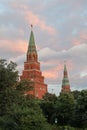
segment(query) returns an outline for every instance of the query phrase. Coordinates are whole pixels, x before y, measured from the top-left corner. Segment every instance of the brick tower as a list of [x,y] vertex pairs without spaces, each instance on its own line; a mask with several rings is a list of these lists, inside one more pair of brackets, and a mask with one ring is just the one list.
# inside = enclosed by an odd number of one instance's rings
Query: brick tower
[[47,86],[48,85],[44,84],[44,77],[42,76],[42,72],[40,70],[40,63],[38,61],[38,56],[35,43],[34,36],[32,28],[33,28],[31,24],[31,31],[29,43],[26,57],[26,62],[24,62],[24,69],[21,76],[20,77],[21,80],[25,80],[25,79],[29,80],[30,84],[30,86],[34,87],[32,88],[34,89],[28,92],[27,93],[31,94],[36,97],[40,99],[42,99],[43,96],[46,92],[47,94]]
[[66,65],[65,63],[64,65],[64,73],[63,71],[64,76],[62,82],[62,87],[61,92],[70,92],[71,90],[70,91],[70,86],[68,76]]

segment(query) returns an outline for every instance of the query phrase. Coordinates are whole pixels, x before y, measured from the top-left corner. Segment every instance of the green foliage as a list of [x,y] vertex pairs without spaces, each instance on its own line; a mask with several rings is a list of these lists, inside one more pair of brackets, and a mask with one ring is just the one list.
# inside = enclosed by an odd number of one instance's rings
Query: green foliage
[[[18,71],[16,71],[16,64],[11,61],[9,64],[5,59],[0,59],[0,130],[35,130],[62,130],[66,128],[69,130],[75,130],[75,128],[71,127],[70,126],[70,125],[75,127],[79,130],[81,129],[86,130],[87,124],[87,90],[84,90],[80,92],[78,91],[74,91],[70,93],[61,93],[60,96],[57,97],[56,95],[48,93],[43,97],[43,100],[39,100],[34,97],[30,95],[24,95],[24,93],[33,89],[32,86],[32,82],[24,80],[25,81],[17,82],[18,76]],[[54,121],[57,119],[57,122]]]
[[33,130],[37,128],[37,130],[43,129],[44,130],[44,128],[46,124],[45,118],[43,116],[41,110],[37,104],[36,105],[34,101],[32,102],[25,98],[26,99],[21,98],[19,102],[19,104],[15,103],[13,103],[9,110],[7,114],[3,115],[1,119],[0,120],[0,124],[4,130],[7,130],[5,129],[10,130],[10,129],[13,130]]
[[17,82],[18,76],[18,71],[16,71],[16,65],[17,67],[16,63],[13,63],[12,61],[9,63],[7,63],[7,61],[3,59],[0,59],[0,115],[1,115],[5,114],[8,110],[9,106],[11,106],[11,103],[15,101],[14,100],[16,101],[16,98],[14,93],[14,89]]
[[55,103],[57,99],[57,96],[53,94],[47,93],[43,98],[43,99],[40,105],[42,110],[43,110],[43,112],[45,116],[46,117],[48,122],[52,124],[55,122],[55,118],[54,120],[55,116],[54,118],[55,114]]
[[73,115],[72,120],[72,125],[76,127],[82,128],[86,128],[87,126],[87,90],[82,90],[84,91],[81,91],[76,101],[76,102]]
[[44,101],[51,102],[55,103],[57,99],[57,96],[55,94],[47,93],[46,93],[43,98]]
[[0,59],[0,91],[2,91],[6,89],[8,87],[12,87],[16,84],[18,77],[18,71],[16,71],[16,65],[17,67],[16,63],[13,63],[12,61],[9,63],[7,63],[7,61],[3,59]]
[[80,91],[76,90],[74,91],[72,91],[71,94],[73,94],[75,100],[77,100],[78,96],[80,95]]
[[12,62],[9,63],[9,64],[5,61],[7,60],[0,60],[0,90],[1,88],[0,95],[0,129],[3,130],[35,130],[33,129],[42,130],[48,130],[49,128],[49,127],[48,123],[47,123],[45,118],[42,113],[42,110],[41,110],[39,105],[36,99],[30,96],[25,96],[23,92],[26,90],[30,90],[31,86],[30,88],[28,81],[27,84],[25,81],[18,83],[17,82],[18,72],[17,74],[16,68],[15,70],[16,64]]
[[65,125],[69,124],[69,122],[73,112],[74,102],[74,98],[72,94],[68,93],[62,93],[59,97],[56,103],[56,107],[55,105],[56,109],[56,111],[58,120],[58,124],[61,125]]
[[[18,82],[16,86],[16,89],[20,94],[25,95],[23,94],[27,95],[27,91],[28,92],[31,90],[33,90],[33,87],[31,86],[32,82],[27,80],[23,80],[19,82]],[[32,97],[34,97],[33,95]]]

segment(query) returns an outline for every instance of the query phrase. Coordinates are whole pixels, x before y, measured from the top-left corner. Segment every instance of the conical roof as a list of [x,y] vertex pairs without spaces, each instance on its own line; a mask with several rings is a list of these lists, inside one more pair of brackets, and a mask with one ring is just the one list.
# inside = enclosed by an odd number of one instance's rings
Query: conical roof
[[62,86],[62,90],[66,92],[66,91],[70,91],[70,85],[68,77],[68,72],[67,71],[66,64],[64,64],[64,70],[63,75]]
[[36,48],[35,42],[34,35],[32,28],[32,25],[31,28],[30,38],[28,48],[27,54],[28,53],[34,52],[37,53]]
[[62,82],[62,88],[64,86],[69,85],[68,73],[67,72],[66,64],[64,64],[64,76]]
[[64,64],[64,72],[67,72],[66,64]]

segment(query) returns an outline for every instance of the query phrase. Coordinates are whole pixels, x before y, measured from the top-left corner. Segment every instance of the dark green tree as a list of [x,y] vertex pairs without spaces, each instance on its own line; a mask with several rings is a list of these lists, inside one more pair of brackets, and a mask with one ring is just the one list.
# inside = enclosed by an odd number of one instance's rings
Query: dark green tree
[[16,63],[12,62],[12,60],[9,64],[6,60],[3,59],[0,59],[0,115],[2,115],[7,112],[9,106],[11,106],[11,104],[15,99],[14,97],[13,99],[13,94],[10,92],[13,92],[15,88],[15,86],[17,83],[18,75],[18,71],[16,69],[16,65],[17,67]]
[[74,105],[74,98],[72,94],[70,93],[61,93],[60,96],[59,96],[55,106],[57,116],[58,120],[58,125],[69,125],[69,121],[70,121],[72,116]]
[[76,90],[71,92],[73,95],[75,100],[77,100],[78,96],[80,95],[80,91]]
[[42,110],[43,110],[43,113],[47,119],[48,122],[52,124],[55,123],[56,114],[55,111],[55,104],[57,100],[57,96],[54,94],[46,93],[46,94],[43,98],[43,100],[42,100],[40,105]]
[[12,62],[11,61],[8,65],[7,61],[2,59],[1,61],[0,59],[0,129],[3,130],[35,130],[33,129],[42,130],[47,130],[49,129],[49,125],[47,124],[46,120],[43,115],[39,105],[38,106],[38,102],[33,96],[33,98],[29,95],[25,96],[24,92],[27,90],[29,91],[31,89],[31,85],[29,88],[28,84],[30,82],[25,82],[25,81],[18,83],[17,80],[18,76],[18,72],[16,70],[16,64]]
[[43,100],[46,101],[55,103],[57,99],[57,96],[55,94],[47,93],[43,96]]
[[87,90],[82,90],[79,95],[76,101],[76,102],[73,115],[72,118],[72,125],[79,128],[83,128],[83,130],[87,127]]
[[17,82],[18,78],[18,71],[16,69],[17,64],[11,61],[9,62],[11,63],[6,63],[8,62],[4,59],[0,59],[0,92],[10,87],[14,87]]

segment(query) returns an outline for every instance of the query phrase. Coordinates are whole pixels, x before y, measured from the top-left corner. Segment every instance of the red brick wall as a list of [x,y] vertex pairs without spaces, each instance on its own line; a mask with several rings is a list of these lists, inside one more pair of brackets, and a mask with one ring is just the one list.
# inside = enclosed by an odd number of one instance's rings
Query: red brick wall
[[25,93],[29,94],[28,93],[33,95],[38,98],[41,99],[46,92],[47,94],[47,86],[48,85],[44,84],[44,77],[43,77],[41,72],[40,69],[40,63],[38,62],[24,62],[24,69],[21,76],[20,77],[21,80],[26,79],[30,80],[35,83],[33,85],[34,89],[31,91]]

